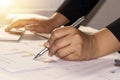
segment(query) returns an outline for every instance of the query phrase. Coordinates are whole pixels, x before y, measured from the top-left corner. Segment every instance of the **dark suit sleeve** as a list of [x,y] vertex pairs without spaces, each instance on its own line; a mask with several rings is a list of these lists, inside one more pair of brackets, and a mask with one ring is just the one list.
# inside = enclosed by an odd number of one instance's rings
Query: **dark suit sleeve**
[[97,3],[99,0],[65,0],[61,6],[60,6],[56,12],[58,12],[64,15],[64,16],[70,20],[70,22],[74,22],[75,21],[79,18],[83,16],[86,16],[92,9]]
[[118,19],[106,27],[115,35],[115,36],[120,42],[120,18],[118,18]]

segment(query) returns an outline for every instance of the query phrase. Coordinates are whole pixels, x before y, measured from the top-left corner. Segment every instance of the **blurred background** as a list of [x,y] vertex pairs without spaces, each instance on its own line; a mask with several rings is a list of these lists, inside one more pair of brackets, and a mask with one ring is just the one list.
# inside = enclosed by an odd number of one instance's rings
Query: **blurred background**
[[[33,13],[42,15],[47,16],[51,16],[57,8],[61,5],[64,0],[0,0],[0,18],[4,18],[5,17],[9,14],[28,14]],[[95,28],[100,29],[106,26],[115,20],[119,17],[120,17],[120,7],[119,3],[120,5],[120,0],[100,0],[100,1],[87,17],[88,18],[84,23],[85,25],[90,26]]]

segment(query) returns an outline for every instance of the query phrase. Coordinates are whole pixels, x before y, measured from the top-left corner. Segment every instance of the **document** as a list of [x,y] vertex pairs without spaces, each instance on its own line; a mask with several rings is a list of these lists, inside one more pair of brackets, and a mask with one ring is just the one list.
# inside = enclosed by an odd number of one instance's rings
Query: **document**
[[[87,61],[70,61],[58,60],[57,62],[51,63],[50,64],[54,65],[51,67],[39,69],[36,71],[32,72],[32,74],[27,74],[30,76],[32,76],[32,77],[28,78],[25,76],[27,79],[28,80],[40,80],[38,79],[47,80],[107,80],[105,79],[102,77],[101,78],[101,74],[105,73],[103,72],[105,71],[110,68],[111,68],[111,65],[113,68],[113,64],[114,58],[111,56],[107,56],[109,57],[105,57],[93,60]],[[35,75],[33,75],[34,72]],[[34,77],[35,78],[31,78],[33,77]],[[108,80],[110,79],[106,79]]]
[[120,80],[120,68],[119,67],[116,67],[112,68],[106,71],[102,74],[100,75],[101,79],[104,78],[102,79],[111,80]]
[[3,80],[21,80],[23,79],[18,79],[14,77],[10,76],[6,74],[0,74],[0,79]]
[[5,29],[5,27],[3,28],[0,28],[0,41],[16,41],[20,39],[21,35],[11,33],[5,32],[4,28]]
[[[48,40],[39,37],[38,39],[35,35],[32,35],[28,33],[28,34],[22,36],[23,40],[22,40],[18,43],[6,43],[0,42],[0,68],[6,72],[13,74],[13,76],[19,77],[23,79],[24,80],[41,80],[39,79],[46,80],[119,80],[119,72],[120,70],[114,66],[114,59],[116,59],[118,55],[110,55],[100,58],[88,61],[65,61],[58,58],[54,56],[53,57],[49,57],[47,53],[47,52],[36,60],[33,60],[34,56],[44,48],[43,44]],[[114,72],[115,74],[115,75],[113,74]]]
[[40,18],[47,19],[47,17],[34,14],[10,14],[6,17],[8,18],[3,20],[4,19],[1,20],[0,18],[0,41],[16,41],[20,39],[21,37],[21,35],[17,35],[13,33],[18,33],[16,34],[21,33],[21,34],[24,33],[25,30],[22,29],[21,31],[21,29],[16,31],[15,32],[13,28],[13,32],[12,30],[11,33],[8,33],[4,31],[5,27],[4,26],[8,25],[15,19],[25,19],[29,18],[27,19],[32,18],[37,18],[35,19],[39,18],[38,19]]
[[[41,68],[51,67],[53,65],[50,65],[51,62],[55,62],[54,59],[48,56],[47,57],[47,53],[39,58],[35,60],[33,60],[33,59],[35,55],[35,54],[26,50],[27,51],[20,49],[19,50],[19,46],[17,49],[17,45],[14,45],[14,47],[11,45],[7,44],[5,45],[1,43],[2,47],[1,46],[0,53],[1,53],[0,56],[0,67],[5,70],[11,72],[17,72],[27,70],[32,70],[36,69]],[[21,47],[26,47],[24,46],[23,46]],[[56,59],[57,61],[57,58]]]
[[[114,67],[114,59],[117,58],[113,56],[115,55],[103,57],[98,59],[87,61],[79,61],[81,62],[73,61],[66,61],[59,59],[54,56],[55,57],[49,57],[46,53],[40,57],[36,60],[33,60],[34,56],[42,49],[45,47],[42,45],[44,41],[40,41],[39,39],[39,42],[30,41],[28,42],[23,41],[19,43],[15,44],[8,43],[4,43],[0,42],[0,50],[0,68],[7,72],[11,73],[17,76],[22,75],[21,78],[27,80],[40,80],[38,79],[47,80],[114,80],[113,78],[109,79],[108,74],[110,77],[109,72],[113,72],[111,70],[113,70],[117,71],[115,70],[117,69],[112,69],[109,68]],[[116,76],[116,80],[119,80],[118,76],[114,75]],[[109,71],[106,69],[110,69]],[[38,46],[40,47],[35,47]],[[31,45],[32,44],[34,45]],[[107,72],[104,72],[105,71]],[[16,74],[17,73],[19,74]],[[98,79],[99,78],[101,79]]]

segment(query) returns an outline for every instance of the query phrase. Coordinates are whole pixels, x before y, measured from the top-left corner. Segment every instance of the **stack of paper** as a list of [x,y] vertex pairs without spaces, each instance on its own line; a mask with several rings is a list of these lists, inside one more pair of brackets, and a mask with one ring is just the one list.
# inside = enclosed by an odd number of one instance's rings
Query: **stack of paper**
[[20,34],[21,35],[11,33],[5,32],[4,28],[5,29],[5,27],[3,28],[0,28],[0,41],[16,41],[20,39],[22,35]]
[[115,67],[113,68],[108,70],[103,73],[104,74],[102,74],[98,76],[102,78],[100,79],[113,80],[120,80],[120,68],[119,67]]
[[23,80],[21,79],[20,79],[10,76],[6,74],[0,74],[0,79],[3,80]]

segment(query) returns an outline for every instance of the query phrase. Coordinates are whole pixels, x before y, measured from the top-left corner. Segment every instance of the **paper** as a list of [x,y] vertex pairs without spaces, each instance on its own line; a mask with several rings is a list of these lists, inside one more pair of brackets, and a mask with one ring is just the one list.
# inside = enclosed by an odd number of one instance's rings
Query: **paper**
[[120,68],[119,67],[115,67],[106,71],[102,74],[100,75],[101,79],[104,78],[102,79],[111,80],[120,80]]
[[49,39],[51,35],[50,33],[35,33],[35,35],[39,37],[43,37],[47,39]]
[[[7,19],[1,20],[0,25],[0,41],[16,41],[20,39],[21,37],[21,35],[16,35],[16,34],[21,34],[21,31],[23,34],[24,30],[23,31],[17,30],[18,31],[13,31],[10,33],[5,32],[4,29],[6,27],[2,27],[6,25],[5,24],[7,25],[11,23],[9,22],[12,22],[15,18],[17,20],[18,19],[24,19],[37,18],[35,19],[39,18],[38,19],[42,18],[43,19],[47,19],[47,17],[34,14],[21,14],[23,15],[19,14],[9,14],[7,17]],[[17,33],[15,34],[13,33]],[[3,24],[4,24],[4,25],[3,26]]]
[[18,79],[14,77],[10,76],[6,74],[0,74],[0,79],[3,80],[21,80],[23,79]]
[[[32,70],[36,69],[41,68],[51,67],[53,65],[48,64],[55,61],[53,60],[57,60],[57,59],[49,57],[48,55],[47,57],[47,53],[36,60],[33,60],[33,59],[35,55],[36,54],[31,52],[33,51],[29,51],[31,48],[30,49],[27,43],[27,45],[22,43],[18,44],[14,44],[13,42],[13,44],[5,43],[0,43],[0,45],[3,45],[1,46],[0,47],[0,54],[1,52],[0,57],[0,67],[5,70],[11,72],[16,72],[28,70]],[[39,49],[37,48],[39,51],[42,49],[42,46],[40,50],[40,47]],[[36,48],[37,47],[32,46],[32,48]],[[20,45],[19,46],[19,47],[16,46]],[[24,48],[21,48],[22,47]]]
[[[112,55],[103,57],[98,59],[87,61],[82,61],[78,62],[72,61],[66,61],[58,59],[55,57],[49,57],[46,52],[43,56],[42,56],[38,58],[38,59],[34,61],[33,59],[35,55],[36,54],[44,48],[43,43],[47,41],[46,40],[39,38],[37,38],[33,35],[29,34],[21,36],[24,39],[19,42],[21,43],[6,43],[0,42],[0,68],[4,70],[9,72],[13,72],[14,76],[22,78],[24,80],[62,80],[115,80],[113,79],[118,80],[120,79],[118,74],[114,75],[114,76],[109,74],[112,74],[108,71],[119,69],[118,68],[112,69],[109,68],[113,67],[112,68],[114,67],[114,59],[116,59],[116,55]],[[110,79],[109,77],[110,76]]]
[[[22,42],[15,44],[17,43],[6,43],[0,42],[0,50],[0,65],[1,69],[5,70],[9,72],[16,73],[16,72],[19,73],[15,75],[22,75],[21,78],[27,80],[40,80],[38,79],[47,80],[98,80],[100,78],[99,80],[103,80],[104,79],[101,74],[107,69],[111,68],[111,65],[113,68],[113,63],[115,58],[117,58],[113,56],[115,55],[109,56],[108,56],[98,59],[87,61],[76,62],[74,61],[66,61],[58,59],[52,58],[46,55],[48,54],[46,53],[35,61],[33,59],[34,55],[42,49],[45,48],[41,45],[46,41],[42,40],[38,40],[33,41],[20,41]],[[94,77],[98,77],[96,78]]]
[[[104,72],[102,71],[107,71],[105,70],[111,68],[112,64],[113,66],[113,62],[114,58],[113,60],[112,56],[108,56],[110,57],[105,57],[98,59],[87,61],[82,61],[78,62],[74,61],[66,61],[60,60],[54,63],[50,63],[53,65],[54,65],[54,66],[46,68],[39,69],[33,72],[31,72],[28,74],[26,75],[31,77],[29,77],[29,78],[25,76],[23,76],[27,79],[25,80],[40,80],[38,79],[47,80],[98,80],[98,77],[99,79],[98,75],[99,76]],[[102,79],[100,78],[99,80],[104,80],[102,77]],[[25,75],[27,74],[22,73]],[[36,75],[33,75],[34,74]]]
[[79,29],[87,34],[93,34],[99,31],[99,30],[89,27],[81,26],[80,25]]
[[12,33],[5,32],[4,28],[6,27],[2,28],[0,28],[0,41],[15,41],[20,39],[21,35],[11,34]]

